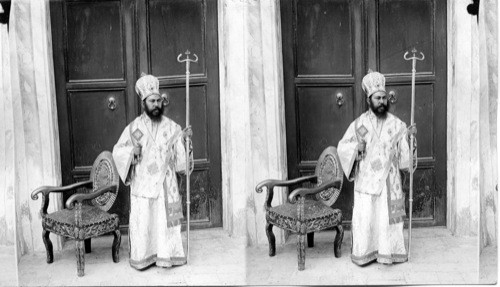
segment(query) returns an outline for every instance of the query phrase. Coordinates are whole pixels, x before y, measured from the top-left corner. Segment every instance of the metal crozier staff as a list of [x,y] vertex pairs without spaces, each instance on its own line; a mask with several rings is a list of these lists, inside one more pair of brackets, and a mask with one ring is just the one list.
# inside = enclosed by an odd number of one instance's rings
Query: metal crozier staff
[[[198,60],[197,54],[192,54],[196,59],[190,59],[189,57],[190,53],[188,49],[185,53],[186,57],[185,59],[181,60],[182,54],[178,55],[177,59],[179,63],[186,62],[186,128],[190,128],[190,120],[189,122],[190,111],[189,113],[190,108],[189,89],[190,67],[190,63],[192,62],[196,63]],[[190,172],[187,173],[186,186],[186,198],[187,212],[186,210],[187,218],[187,225],[186,229],[187,233],[187,260],[189,260],[190,226],[190,173],[194,165],[190,167]],[[186,149],[185,153],[186,161],[186,166],[188,166],[189,158],[192,157],[192,147],[191,134],[186,135],[186,143],[185,147]]]
[[[407,51],[403,56],[405,60],[412,60],[412,71],[411,94],[411,112],[410,127],[415,127],[414,118],[415,96],[415,87],[416,65],[417,60],[421,61],[425,58],[424,54],[420,51],[420,57],[416,56],[417,51],[414,47],[411,51],[413,55],[410,57],[408,57],[409,52]],[[413,177],[414,171],[418,162],[416,154],[416,147],[415,150],[415,155],[410,151],[410,162],[414,164],[414,168],[410,168],[410,173],[409,204],[409,209],[408,246],[408,259],[410,259],[410,255],[412,235],[412,220],[413,198]],[[413,132],[410,136],[410,147],[414,147],[416,140]]]

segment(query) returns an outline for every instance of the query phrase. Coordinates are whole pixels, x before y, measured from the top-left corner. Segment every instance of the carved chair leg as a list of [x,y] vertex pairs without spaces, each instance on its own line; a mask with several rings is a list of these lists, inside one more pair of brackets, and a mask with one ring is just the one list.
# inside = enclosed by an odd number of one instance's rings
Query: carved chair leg
[[273,226],[273,224],[267,222],[266,225],[266,234],[268,239],[269,245],[269,256],[275,256],[276,251],[275,240],[275,236],[272,230]]
[[43,240],[46,250],[46,262],[50,264],[51,263],[53,263],[53,246],[49,236],[50,232],[46,230],[43,230],[42,232],[42,236]]
[[305,269],[305,258],[306,252],[305,245],[306,235],[304,234],[300,234],[299,232],[298,237],[297,245],[298,259],[298,270],[300,271]]
[[119,252],[121,241],[121,234],[119,229],[118,229],[113,232],[114,238],[112,246],[112,252],[113,262],[118,263],[119,261]]
[[83,276],[84,274],[85,261],[84,254],[84,241],[82,240],[76,240],[76,249],[77,269],[77,273],[79,277]]
[[84,240],[85,246],[85,253],[91,253],[91,238],[86,239]]
[[344,233],[344,232],[343,228],[341,224],[337,224],[339,225],[335,226],[336,232],[336,234],[334,242],[334,251],[335,257],[339,258],[341,255],[341,247],[343,239]]
[[307,235],[307,239],[308,247],[312,248],[313,246],[314,248],[314,232],[309,233]]

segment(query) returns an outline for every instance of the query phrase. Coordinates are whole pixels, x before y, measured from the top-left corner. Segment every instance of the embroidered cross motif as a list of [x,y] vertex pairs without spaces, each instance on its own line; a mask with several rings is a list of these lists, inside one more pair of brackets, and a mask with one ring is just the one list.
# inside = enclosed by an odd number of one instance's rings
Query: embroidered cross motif
[[382,163],[380,159],[378,159],[376,160],[372,162],[371,161],[371,166],[374,171],[378,171],[382,169]]
[[138,129],[136,129],[132,134],[134,138],[138,141],[143,137],[143,133]]
[[361,135],[363,138],[368,132],[368,131],[364,125],[361,125],[358,129],[357,131],[359,135]]
[[156,174],[159,170],[157,164],[155,163],[153,163],[149,165],[147,169],[148,169],[148,173],[151,175],[152,175]]

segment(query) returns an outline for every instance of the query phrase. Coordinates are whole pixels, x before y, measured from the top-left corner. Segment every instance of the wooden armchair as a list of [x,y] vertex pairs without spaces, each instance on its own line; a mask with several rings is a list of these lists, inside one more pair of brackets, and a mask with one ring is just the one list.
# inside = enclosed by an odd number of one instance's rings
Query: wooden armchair
[[[115,201],[119,183],[119,177],[110,152],[105,150],[98,156],[93,165],[89,180],[62,187],[42,186],[33,191],[31,196],[33,200],[37,200],[40,192],[42,195],[42,201],[41,212],[43,230],[42,235],[46,250],[47,256],[47,263],[53,263],[53,247],[49,236],[50,232],[62,236],[76,240],[77,272],[79,276],[83,276],[85,263],[84,256],[84,241],[86,254],[91,252],[91,238],[99,236],[113,231],[114,239],[112,246],[112,255],[114,263],[119,262],[119,249],[121,241],[121,234],[119,230],[119,217],[115,214],[110,214],[107,212]],[[65,192],[79,188],[84,188],[89,192],[85,193],[76,193],[70,196],[66,202],[66,208],[49,214],[47,212],[49,201],[49,194],[52,192]]]
[[[269,256],[274,256],[276,251],[275,242],[275,237],[272,230],[273,226],[275,226],[298,234],[297,248],[298,252],[298,270],[305,270],[305,238],[307,233],[308,247],[314,247],[314,232],[333,227],[336,229],[336,236],[334,242],[334,253],[337,258],[341,255],[341,246],[344,232],[342,225],[342,212],[338,209],[334,209],[330,207],[336,201],[341,189],[343,178],[343,174],[335,147],[329,147],[324,150],[319,159],[315,171],[315,175],[306,176],[290,180],[275,180],[271,179],[263,181],[256,186],[256,192],[260,194],[265,186],[267,193],[265,204],[266,214],[266,234],[268,238],[269,246]],[[316,185],[311,188],[298,188],[289,194],[287,202],[279,206],[271,207],[274,191],[274,187],[288,187],[308,182]]]

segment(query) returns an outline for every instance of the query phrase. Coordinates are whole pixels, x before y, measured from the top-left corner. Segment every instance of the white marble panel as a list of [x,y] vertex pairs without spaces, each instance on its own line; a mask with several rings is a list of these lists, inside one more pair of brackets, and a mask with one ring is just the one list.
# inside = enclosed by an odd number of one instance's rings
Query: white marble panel
[[464,0],[448,1],[448,65],[447,140],[448,148],[447,152],[448,166],[447,205],[447,226],[456,236],[478,236],[479,216],[479,198],[481,182],[480,166],[483,164],[481,156],[483,152],[480,147],[480,128],[481,124],[480,117],[483,99],[479,98],[481,83],[484,79],[480,73],[480,66],[479,55],[482,44],[479,40],[480,27],[478,27],[477,17],[468,14],[466,8],[470,1]]
[[[254,189],[258,182],[268,178],[284,179],[286,175],[286,144],[285,140],[282,67],[278,1],[232,0],[219,0],[219,30],[221,106],[222,166],[224,227],[235,235],[246,236],[249,244],[267,243],[265,232],[265,212],[264,208],[265,194],[257,194]],[[282,191],[275,194],[273,204],[280,204],[283,200]],[[283,233],[276,229],[278,244],[283,240]]]
[[[31,200],[31,193],[35,188],[45,185],[61,185],[61,178],[55,92],[53,72],[49,9],[49,1],[13,1],[11,8],[9,37],[11,66],[11,93],[13,113],[11,118],[6,121],[13,123],[15,171],[13,188],[14,190],[16,206],[17,236],[18,252],[22,254],[45,250],[42,238],[41,218],[39,214],[41,202]],[[50,201],[49,212],[58,210],[62,204],[60,195],[53,195]],[[61,239],[55,236],[51,236],[57,250],[61,246]]]
[[479,100],[479,131],[480,169],[479,173],[480,207],[480,247],[491,246],[497,246],[497,215],[498,197],[495,187],[498,183],[497,134],[498,76],[498,17],[498,6],[497,1],[491,0],[485,0],[480,2],[479,35],[479,77],[480,81]]
[[14,173],[15,165],[13,153],[11,152],[14,148],[14,141],[13,139],[14,129],[12,120],[13,116],[10,77],[10,61],[7,25],[0,23],[0,93],[3,95],[0,99],[0,122],[3,122],[0,126],[0,191],[0,204],[3,208],[0,209],[0,246],[14,246],[15,240],[15,211],[14,188],[14,181],[15,177]]

